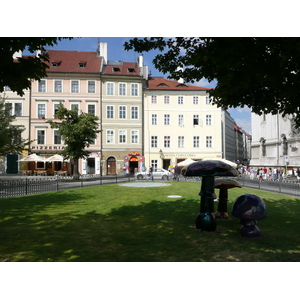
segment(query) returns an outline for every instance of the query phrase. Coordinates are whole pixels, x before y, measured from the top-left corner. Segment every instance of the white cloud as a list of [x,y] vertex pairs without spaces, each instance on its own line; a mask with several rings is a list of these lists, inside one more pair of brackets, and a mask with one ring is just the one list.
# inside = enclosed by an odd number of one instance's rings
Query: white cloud
[[251,108],[247,107],[249,106],[245,106],[242,108],[243,107],[232,108],[228,109],[228,111],[231,115],[231,111],[232,113],[234,109],[235,112],[242,113],[251,113]]
[[205,87],[214,88],[216,85],[217,81],[215,80],[214,80],[210,82],[205,78],[203,77],[200,81],[193,83],[197,86]]

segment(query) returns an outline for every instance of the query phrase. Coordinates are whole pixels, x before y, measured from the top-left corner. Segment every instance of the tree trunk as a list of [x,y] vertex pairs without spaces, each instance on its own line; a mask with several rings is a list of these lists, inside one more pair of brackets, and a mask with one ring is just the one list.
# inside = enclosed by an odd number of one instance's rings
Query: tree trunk
[[79,180],[79,170],[78,159],[74,159],[74,163],[73,174],[73,180]]

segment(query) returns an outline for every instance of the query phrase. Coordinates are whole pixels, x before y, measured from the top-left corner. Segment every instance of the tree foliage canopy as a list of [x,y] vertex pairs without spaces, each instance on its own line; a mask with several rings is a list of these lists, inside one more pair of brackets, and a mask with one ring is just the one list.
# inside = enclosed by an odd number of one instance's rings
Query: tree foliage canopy
[[[0,91],[3,91],[5,86],[9,86],[12,91],[16,92],[21,96],[25,93],[22,91],[31,87],[31,79],[38,80],[47,77],[46,70],[48,66],[45,62],[47,62],[49,58],[44,46],[52,46],[56,44],[64,38],[50,37],[0,37]],[[34,55],[17,58],[15,61],[13,58],[14,53],[27,50]],[[39,55],[35,57],[34,53],[38,50],[41,50]]]
[[300,38],[215,38],[187,37],[172,38],[153,37],[144,39],[134,38],[124,44],[125,49],[140,52],[158,49],[163,53],[157,55],[153,61],[156,68],[161,72],[170,74],[170,78],[177,79],[182,78],[187,82],[195,82],[205,78],[210,82],[216,78],[217,86],[209,92],[213,99],[213,103],[225,109],[246,105],[252,108],[252,111],[258,114],[267,113],[288,115],[293,114],[296,126],[300,127]]
[[25,128],[24,126],[20,126],[12,124],[15,119],[15,116],[11,114],[10,110],[5,104],[5,99],[2,97],[0,97],[0,124],[1,122],[0,131],[0,155],[6,155],[7,153],[11,153],[20,152],[24,150],[27,145],[29,145],[29,140],[23,139],[21,135]]

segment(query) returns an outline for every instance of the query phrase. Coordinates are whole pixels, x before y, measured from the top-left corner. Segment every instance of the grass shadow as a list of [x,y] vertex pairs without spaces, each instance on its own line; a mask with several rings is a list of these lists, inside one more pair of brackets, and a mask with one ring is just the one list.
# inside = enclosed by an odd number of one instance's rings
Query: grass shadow
[[[199,209],[199,201],[196,197],[184,197],[179,200],[162,200],[165,196],[162,189],[161,193],[133,205],[124,205],[116,206],[108,211],[102,211],[98,209],[98,199],[90,199],[90,193],[79,195],[75,192],[69,192],[61,199],[57,199],[50,193],[41,197],[33,196],[26,198],[18,197],[9,201],[7,208],[2,200],[0,204],[0,238],[1,242],[0,249],[1,261],[85,261],[89,262],[118,261],[136,262],[171,261],[294,261],[300,261],[300,226],[297,214],[300,208],[300,203],[299,199],[292,200],[283,198],[273,201],[265,199],[268,210],[268,217],[258,223],[263,235],[258,238],[244,238],[239,233],[239,220],[232,217],[228,220],[217,220],[217,230],[213,232],[203,232],[195,229],[194,222]],[[87,201],[96,201],[96,206],[87,205]],[[62,206],[66,206],[68,210],[61,211]],[[228,206],[230,211],[232,199]]]

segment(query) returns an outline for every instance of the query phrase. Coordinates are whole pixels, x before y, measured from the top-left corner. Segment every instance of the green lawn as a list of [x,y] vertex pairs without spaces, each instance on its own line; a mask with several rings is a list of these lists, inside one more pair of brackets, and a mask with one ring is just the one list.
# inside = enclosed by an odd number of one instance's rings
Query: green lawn
[[[194,221],[199,211],[199,198],[200,182],[170,182],[169,187],[145,188],[125,187],[115,184],[11,198],[0,199],[0,261],[30,261],[34,262],[47,261],[75,261],[100,262],[104,261],[149,262],[165,262],[170,261],[181,262],[214,261],[218,262],[261,261],[300,261],[300,199],[278,194],[243,188],[229,190],[229,198],[228,211],[230,212],[232,204],[236,197],[245,193],[253,193],[263,198],[267,207],[267,218],[258,223],[262,237],[250,238],[242,237],[239,232],[240,227],[239,219],[232,217],[228,220],[217,220],[217,230],[213,232],[204,232],[195,229]],[[181,195],[182,198],[170,199],[167,195]]]

